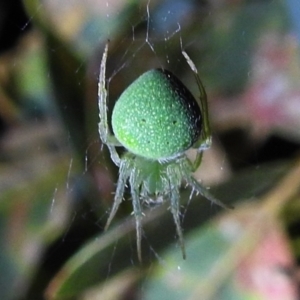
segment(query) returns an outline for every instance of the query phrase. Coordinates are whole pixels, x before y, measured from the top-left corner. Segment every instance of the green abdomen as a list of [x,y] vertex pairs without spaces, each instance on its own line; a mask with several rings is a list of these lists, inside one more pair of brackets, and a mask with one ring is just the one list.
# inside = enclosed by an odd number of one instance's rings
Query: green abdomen
[[171,73],[165,70],[155,69],[147,72],[142,75],[136,80],[124,91],[115,105],[112,116],[112,125],[115,136],[126,149],[135,154],[150,159],[166,159],[175,155],[183,152],[192,146],[199,137],[201,132],[201,113],[198,105],[194,98],[182,83]]

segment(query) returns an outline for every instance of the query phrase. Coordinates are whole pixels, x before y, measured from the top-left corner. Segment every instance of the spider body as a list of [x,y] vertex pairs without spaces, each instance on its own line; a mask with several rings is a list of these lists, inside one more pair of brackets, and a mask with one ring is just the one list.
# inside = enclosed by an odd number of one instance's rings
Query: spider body
[[[112,115],[112,126],[115,136],[110,132],[107,115],[106,66],[108,47],[107,42],[101,63],[98,87],[99,125],[99,134],[103,143],[107,145],[113,161],[119,168],[119,176],[113,205],[105,227],[107,229],[115,215],[122,200],[126,185],[129,181],[136,225],[138,257],[141,262],[141,240],[142,234],[141,221],[143,216],[141,203],[147,199],[169,200],[171,212],[173,216],[183,256],[186,257],[182,231],[180,223],[180,187],[183,180],[194,190],[213,202],[221,206],[226,207],[223,203],[212,197],[202,185],[191,175],[200,165],[204,149],[210,148],[211,140],[206,94],[194,64],[184,50],[182,53],[193,72],[200,91],[200,101],[196,100],[183,84],[168,70],[154,69],[143,74],[126,89],[115,104]],[[194,161],[190,161],[184,152],[192,147],[198,151]],[[121,157],[115,147],[124,147],[126,151]]]

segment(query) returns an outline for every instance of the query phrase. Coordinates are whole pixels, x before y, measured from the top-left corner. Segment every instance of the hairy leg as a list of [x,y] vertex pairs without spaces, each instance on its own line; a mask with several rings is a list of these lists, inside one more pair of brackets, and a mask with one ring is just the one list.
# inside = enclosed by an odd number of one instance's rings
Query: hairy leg
[[105,87],[106,85],[106,65],[108,50],[108,43],[107,43],[104,51],[100,67],[100,70],[98,86],[98,101],[99,115],[100,121],[98,127],[99,134],[101,139],[103,143],[107,145],[110,152],[111,158],[116,165],[119,166],[121,161],[119,156],[114,146],[122,146],[117,140],[111,133],[109,129],[108,121],[107,116],[107,92]]
[[207,189],[198,182],[193,176],[192,172],[194,172],[194,167],[187,157],[183,158],[180,163],[182,172],[183,179],[187,182],[187,184],[191,186],[193,190],[200,194],[208,200],[217,205],[222,207],[226,209],[231,209],[234,207],[225,204],[221,201],[212,196]]
[[179,239],[179,243],[181,248],[183,259],[187,258],[186,257],[186,254],[182,230],[180,222],[180,197],[179,188],[181,184],[182,177],[181,173],[180,166],[178,168],[177,164],[176,166],[171,166],[167,169],[167,173],[169,180],[170,200],[170,204],[171,210],[176,227],[177,234]]
[[126,185],[126,182],[130,175],[131,169],[131,161],[129,160],[123,159],[125,160],[121,160],[119,171],[119,176],[117,184],[116,193],[114,199],[114,203],[110,213],[109,217],[105,226],[105,230],[107,230],[117,211],[123,199],[124,190]]
[[198,148],[198,150],[204,150],[210,148],[211,144],[211,133],[209,121],[208,105],[207,100],[207,95],[205,89],[201,80],[199,76],[198,71],[194,63],[185,51],[181,51],[191,69],[193,72],[200,92],[199,101],[198,102],[201,110],[202,116],[202,128],[201,141],[194,146]]
[[194,74],[200,93],[198,103],[200,107],[201,112],[202,124],[202,130],[200,139],[192,147],[197,149],[197,155],[194,161],[193,166],[194,172],[200,165],[202,160],[203,150],[210,148],[212,142],[211,135],[211,131],[209,121],[209,116],[207,99],[207,95],[205,89],[198,73],[198,71],[194,63],[185,51],[182,51],[182,53]]
[[208,200],[217,205],[222,207],[226,209],[230,209],[234,208],[228,205],[227,205],[221,201],[212,196],[207,189],[198,182],[194,177],[190,176],[189,176],[185,178],[186,182],[197,192],[199,193]]
[[141,242],[142,236],[142,228],[141,221],[143,216],[141,207],[140,196],[139,198],[140,193],[139,192],[141,183],[141,179],[139,178],[137,169],[133,169],[130,177],[130,181],[132,200],[133,208],[136,224],[137,247],[138,254],[138,258],[141,263],[142,259]]

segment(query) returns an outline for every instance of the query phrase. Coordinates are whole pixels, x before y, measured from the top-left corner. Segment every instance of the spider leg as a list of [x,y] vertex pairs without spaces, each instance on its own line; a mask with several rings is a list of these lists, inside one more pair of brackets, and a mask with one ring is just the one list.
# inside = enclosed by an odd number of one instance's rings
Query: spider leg
[[194,74],[200,93],[198,104],[199,104],[202,116],[202,130],[200,140],[193,145],[193,148],[197,148],[197,155],[195,159],[194,164],[193,170],[195,171],[200,165],[202,160],[203,150],[210,148],[212,141],[211,137],[211,133],[209,121],[209,115],[208,110],[207,95],[205,89],[201,80],[199,76],[198,71],[194,63],[185,51],[182,51],[182,53]]
[[203,125],[202,131],[202,135],[201,139],[200,144],[196,145],[196,147],[199,147],[199,150],[203,150],[208,149],[211,145],[211,133],[209,121],[208,105],[207,100],[207,95],[205,89],[201,80],[199,76],[198,71],[194,63],[185,51],[181,51],[192,71],[193,71],[198,87],[199,87],[200,95],[199,97],[200,101],[199,103],[202,115],[202,127]]
[[203,155],[203,150],[201,150],[197,149],[197,152],[196,157],[193,163],[192,164],[192,172],[195,172],[201,164]]
[[134,169],[130,177],[130,182],[132,198],[133,207],[136,224],[137,247],[138,257],[139,261],[142,262],[141,240],[142,238],[142,229],[141,222],[143,214],[142,213],[141,205],[139,195],[139,189],[141,182],[140,177],[139,179],[138,173],[136,169]]
[[199,98],[200,102],[198,101],[202,115],[202,130],[200,139],[192,147],[197,149],[197,154],[195,159],[193,163],[189,162],[189,166],[185,165],[182,166],[185,171],[184,177],[188,184],[194,189],[207,199],[216,204],[224,208],[229,209],[234,208],[225,204],[219,200],[213,197],[195,178],[190,175],[190,171],[194,172],[201,164],[203,155],[203,151],[210,148],[212,142],[210,125],[209,122],[209,115],[208,110],[207,95],[205,89],[201,80],[199,76],[198,71],[194,63],[185,51],[183,49],[182,53],[194,74],[197,84],[199,88],[200,94]]
[[122,160],[120,164],[119,175],[116,191],[114,199],[114,203],[112,208],[108,219],[105,226],[105,231],[107,230],[117,211],[123,199],[124,190],[125,188],[126,182],[130,175],[130,163],[126,160]]
[[115,148],[117,146],[121,146],[117,139],[111,134],[108,123],[107,114],[107,91],[105,87],[106,85],[106,66],[108,50],[108,42],[107,42],[102,58],[100,66],[100,70],[98,86],[98,99],[99,115],[100,121],[98,127],[99,134],[101,139],[104,144],[106,144],[110,152],[110,156],[114,163],[119,167],[121,160]]
[[186,253],[184,243],[183,235],[180,222],[180,204],[179,206],[180,201],[180,197],[178,187],[173,187],[175,186],[171,187],[170,196],[171,206],[171,210],[176,227],[177,234],[178,236],[181,249],[182,253],[183,259],[186,259]]
[[190,176],[185,176],[185,179],[188,184],[197,192],[199,193],[208,200],[209,200],[213,203],[226,209],[232,209],[233,207],[229,205],[224,204],[223,202],[217,199],[210,194],[207,189],[200,184],[194,177]]
[[180,222],[180,197],[179,188],[181,184],[182,176],[182,174],[179,167],[169,166],[167,170],[167,174],[169,182],[170,198],[170,206],[176,228],[177,234],[178,236],[181,249],[183,258],[184,260],[186,257],[186,253],[184,243],[183,235]]

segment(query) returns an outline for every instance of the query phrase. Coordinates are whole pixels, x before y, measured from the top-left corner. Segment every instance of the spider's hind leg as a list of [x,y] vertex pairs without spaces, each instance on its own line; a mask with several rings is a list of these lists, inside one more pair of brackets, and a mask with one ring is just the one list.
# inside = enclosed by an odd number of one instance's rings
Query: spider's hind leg
[[185,178],[188,184],[189,185],[198,193],[202,195],[205,198],[213,203],[226,209],[232,209],[233,207],[224,203],[221,201],[217,199],[212,195],[210,194],[208,190],[197,181],[194,177],[190,176],[186,177],[188,178]]
[[170,194],[171,210],[176,227],[177,234],[179,239],[179,243],[181,248],[183,259],[187,258],[186,257],[186,254],[183,236],[180,219],[180,197],[179,188],[181,184],[182,177],[181,173],[180,168],[170,166],[167,171],[170,187],[169,185]]
[[183,259],[186,259],[186,254],[183,236],[182,230],[180,222],[180,197],[178,188],[173,187],[171,190],[171,199],[170,197],[171,203],[171,210],[176,227],[177,234],[179,239],[179,241],[182,253]]
[[205,198],[213,203],[226,209],[232,209],[233,207],[224,203],[221,201],[217,199],[200,183],[192,176],[193,166],[191,162],[187,159],[182,162],[183,178],[189,186],[193,187],[192,188],[195,192],[200,194]]
[[132,198],[132,201],[134,213],[136,224],[137,247],[138,257],[139,261],[142,262],[141,240],[142,238],[142,227],[141,223],[143,215],[141,207],[140,196],[140,192],[141,178],[139,178],[137,169],[133,169],[133,170],[130,177],[130,182]]

